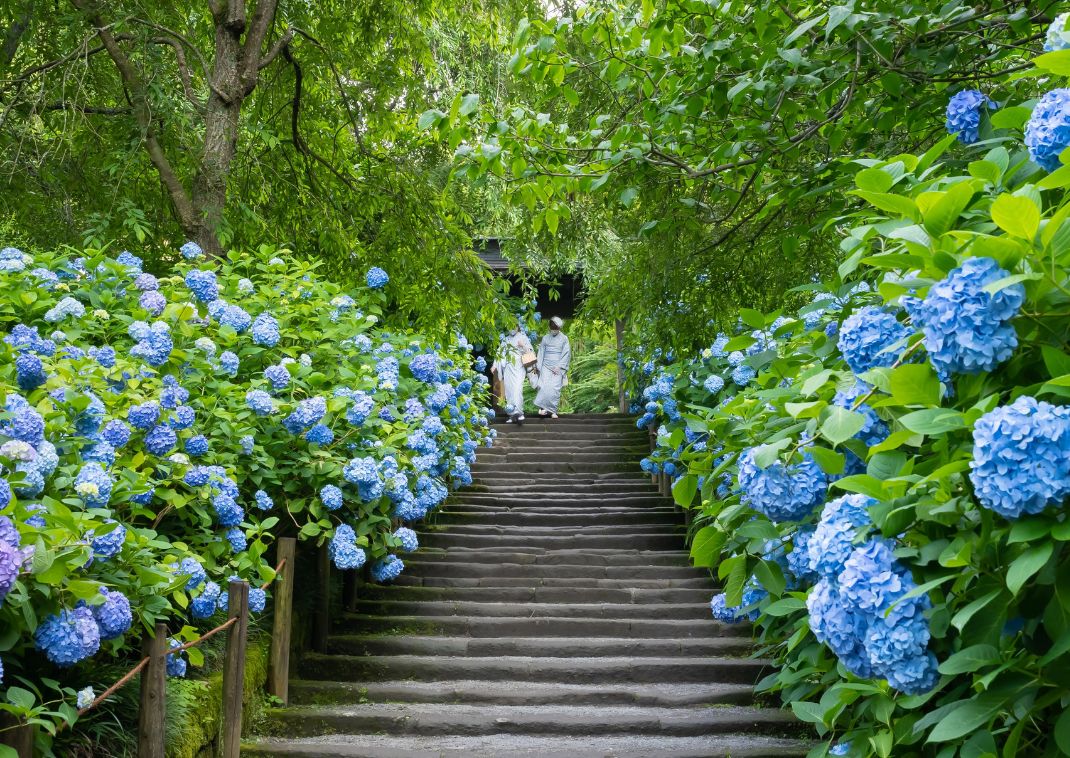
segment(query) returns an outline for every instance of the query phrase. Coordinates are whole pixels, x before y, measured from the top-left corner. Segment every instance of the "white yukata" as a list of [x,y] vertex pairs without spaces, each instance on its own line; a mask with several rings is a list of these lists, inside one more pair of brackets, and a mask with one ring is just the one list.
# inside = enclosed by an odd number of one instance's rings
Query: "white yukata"
[[555,332],[551,331],[540,341],[537,368],[540,386],[534,404],[539,408],[554,413],[558,412],[562,388],[564,388],[571,357],[570,339],[559,331]]
[[492,368],[501,378],[504,396],[505,412],[510,415],[523,414],[524,406],[523,390],[526,374],[521,358],[524,353],[533,352],[531,343],[524,331],[517,331],[502,339],[499,349],[499,355]]

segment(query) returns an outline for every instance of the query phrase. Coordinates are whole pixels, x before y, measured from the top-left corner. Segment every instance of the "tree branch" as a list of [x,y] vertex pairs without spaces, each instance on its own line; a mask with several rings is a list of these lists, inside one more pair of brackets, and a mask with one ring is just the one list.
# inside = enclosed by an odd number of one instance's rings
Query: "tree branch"
[[34,3],[30,1],[21,17],[15,19],[8,28],[0,48],[0,70],[6,69],[12,62],[19,47],[22,37],[29,25],[34,9]]
[[168,45],[174,49],[178,68],[183,90],[188,101],[199,111],[203,111],[205,107],[204,101],[196,95],[193,89],[192,82],[185,55],[182,45],[175,39],[171,37],[154,37],[151,41],[158,44]]
[[70,110],[80,112],[84,114],[109,115],[123,115],[131,113],[131,108],[127,107],[108,107],[90,106],[68,101],[60,101],[42,106],[42,110],[49,111]]
[[135,117],[142,131],[146,151],[168,192],[183,228],[195,227],[196,217],[191,199],[167,157],[156,135],[145,86],[132,62],[123,52],[116,37],[102,19],[92,0],[71,0],[74,7],[84,13],[113,61],[128,92],[128,97]]
[[[273,26],[278,0],[258,0],[249,25],[243,50],[242,67],[240,73],[240,78],[246,94],[251,93],[256,84],[263,54],[262,49],[268,34]],[[286,46],[284,42],[278,49],[280,51]],[[242,0],[232,0],[239,4]],[[277,50],[274,54],[279,55]]]
[[258,70],[262,70],[273,62],[278,56],[284,48],[288,47],[295,35],[295,28],[289,27],[266,54],[262,58],[258,66]]

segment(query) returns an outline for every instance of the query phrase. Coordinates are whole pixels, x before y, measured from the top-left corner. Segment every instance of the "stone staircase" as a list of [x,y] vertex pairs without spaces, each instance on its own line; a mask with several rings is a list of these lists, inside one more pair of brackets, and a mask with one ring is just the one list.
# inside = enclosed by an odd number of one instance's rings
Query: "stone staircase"
[[244,754],[260,756],[658,756],[744,757],[804,755],[808,749],[784,710],[754,707],[751,686],[761,675],[762,663],[747,657],[751,646],[746,628],[721,626],[710,617],[708,603],[714,587],[707,571],[688,567],[682,518],[638,469],[637,462],[648,450],[646,436],[625,416],[589,415],[549,420],[530,418],[522,428],[502,424],[494,449],[480,451],[474,486],[456,495],[421,537],[421,551],[405,559],[406,571],[392,586],[363,588],[356,613],[337,621],[327,654],[306,654],[291,687],[291,707],[272,712],[269,731],[282,736],[248,746]]

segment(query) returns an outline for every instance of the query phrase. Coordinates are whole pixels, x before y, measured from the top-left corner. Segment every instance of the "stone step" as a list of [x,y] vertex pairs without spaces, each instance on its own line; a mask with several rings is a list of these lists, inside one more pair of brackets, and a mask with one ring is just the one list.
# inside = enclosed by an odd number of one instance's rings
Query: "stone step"
[[387,733],[393,735],[557,735],[579,736],[621,734],[656,734],[662,736],[700,736],[742,732],[783,736],[791,722],[788,714],[782,710],[729,705],[718,708],[662,708],[626,706],[602,706],[577,709],[566,706],[499,706],[421,703],[417,704],[377,704],[291,707],[269,711],[275,727],[292,736],[312,736],[342,733]]
[[516,474],[529,473],[593,473],[629,472],[637,469],[637,462],[616,460],[599,462],[539,461],[514,462],[485,461],[477,459],[477,463],[472,466],[473,475],[477,476],[487,472],[508,472]]
[[360,597],[373,601],[443,601],[458,600],[491,603],[570,603],[581,604],[604,603],[645,605],[650,604],[682,604],[687,603],[701,605],[709,603],[712,590],[704,588],[648,589],[614,588],[552,587],[441,587],[385,586],[371,585],[361,589]]
[[426,655],[465,656],[477,658],[504,656],[541,657],[571,657],[628,656],[636,658],[655,657],[746,656],[752,648],[750,639],[739,636],[712,638],[670,639],[662,638],[646,639],[536,637],[483,638],[436,636],[388,635],[334,635],[328,641],[329,654],[382,656],[395,655]]
[[516,538],[522,541],[527,537],[582,536],[592,531],[605,535],[635,535],[670,534],[682,539],[686,531],[684,524],[665,518],[674,514],[656,514],[660,518],[656,521],[648,520],[644,523],[609,523],[602,521],[582,527],[572,524],[526,523],[522,525],[504,525],[488,516],[465,520],[446,526],[425,527],[418,532],[422,535],[449,535],[494,536]]
[[480,637],[506,637],[510,636],[652,638],[708,638],[729,635],[749,635],[749,629],[743,625],[722,624],[711,619],[670,619],[535,618],[525,615],[511,618],[418,615],[408,616],[381,616],[349,614],[335,620],[335,633],[369,633],[373,634],[396,633]]
[[671,530],[667,533],[605,533],[598,531],[579,534],[562,534],[556,535],[512,533],[504,534],[470,534],[450,531],[426,533],[419,538],[423,546],[445,548],[463,548],[504,552],[520,547],[533,547],[551,550],[619,549],[670,550],[684,547],[684,536]]
[[436,513],[435,523],[449,526],[451,530],[485,524],[508,526],[544,526],[606,529],[627,525],[633,528],[639,525],[661,525],[682,527],[683,519],[676,511],[666,508],[599,510],[535,508],[524,510],[503,510],[490,506],[479,506],[472,504],[457,504]]
[[754,659],[725,657],[659,657],[641,658],[621,657],[565,658],[513,656],[481,658],[427,655],[352,656],[323,654],[307,654],[300,660],[299,669],[301,678],[350,681],[396,679],[410,679],[420,681],[438,681],[466,679],[583,683],[609,683],[616,682],[639,683],[672,681],[694,683],[716,682],[738,684],[753,684],[760,678],[768,662]]
[[614,758],[786,758],[805,756],[814,745],[799,739],[740,734],[724,734],[713,737],[670,737],[654,735],[641,735],[580,737],[560,736],[555,737],[499,734],[480,736],[393,736],[361,734],[357,735],[333,735],[303,739],[265,739],[254,745],[243,746],[242,755],[252,758],[282,758],[290,756],[308,758],[464,758],[495,756],[508,756],[512,758],[590,758],[610,756]]
[[457,703],[502,705],[626,705],[664,707],[696,705],[745,704],[753,700],[752,688],[745,684],[703,683],[582,684],[471,680],[463,680],[441,682],[389,681],[362,683],[296,680],[290,682],[290,703],[297,705],[338,703],[375,702]]
[[563,451],[569,454],[583,452],[604,452],[619,451],[622,455],[644,457],[650,453],[650,447],[646,439],[623,439],[616,437],[570,440],[564,451],[560,437],[548,435],[544,437],[519,437],[499,436],[491,447],[478,448],[477,456],[506,451],[519,451],[533,453],[548,453],[560,455]]
[[438,512],[454,509],[468,511],[473,507],[495,513],[509,513],[528,510],[542,512],[582,513],[592,516],[615,513],[660,511],[671,513],[678,512],[671,500],[649,492],[618,492],[607,495],[595,492],[575,491],[566,496],[554,498],[521,494],[505,500],[494,493],[466,491],[449,499]]
[[683,556],[673,556],[678,565],[654,565],[647,563],[605,565],[588,563],[535,563],[531,561],[518,562],[516,556],[511,556],[509,562],[491,562],[473,563],[463,556],[453,555],[447,558],[422,550],[413,559],[405,559],[405,569],[402,576],[466,578],[505,577],[606,579],[648,579],[709,578],[709,570],[688,566]]
[[504,448],[495,448],[478,455],[476,465],[482,466],[486,464],[519,464],[555,462],[577,465],[589,463],[626,463],[630,466],[648,453],[632,448],[615,448],[604,450],[578,450],[565,453],[558,451],[543,452],[527,450],[512,450]]
[[[550,483],[548,484],[564,484],[570,487],[577,486],[623,484],[626,489],[638,484],[645,484],[652,490],[657,491],[650,477],[636,467],[634,470],[597,473],[583,472],[574,473],[564,472],[549,473],[537,472],[517,473],[510,470],[484,472],[481,480],[490,484],[508,485]],[[474,486],[469,487],[466,491],[480,488],[478,481]]]
[[458,547],[449,549],[435,548],[422,549],[412,560],[423,562],[513,564],[552,565],[621,566],[688,566],[688,554],[680,550],[636,550],[591,548],[579,549],[549,549],[542,547],[516,546],[508,549],[494,550],[469,549]]
[[436,600],[418,601],[396,600],[357,600],[356,613],[380,616],[400,615],[409,616],[476,616],[486,618],[496,617],[561,618],[628,619],[696,619],[709,620],[711,613],[708,605],[700,602],[680,603],[581,603],[561,602],[527,603],[462,600]]
[[606,579],[541,577],[525,576],[509,577],[496,575],[481,578],[448,576],[434,577],[414,576],[407,571],[393,582],[393,586],[442,587],[562,587],[581,588],[664,589],[699,588],[711,593],[715,591],[712,579],[708,575],[692,578],[664,579]]

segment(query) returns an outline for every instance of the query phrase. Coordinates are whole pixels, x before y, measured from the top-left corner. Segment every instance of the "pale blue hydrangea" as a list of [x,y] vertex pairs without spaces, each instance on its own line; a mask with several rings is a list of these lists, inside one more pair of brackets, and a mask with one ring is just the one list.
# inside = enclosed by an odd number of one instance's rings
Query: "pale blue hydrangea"
[[996,104],[980,91],[973,89],[958,91],[950,99],[946,109],[946,128],[949,134],[955,134],[960,143],[969,145],[978,141],[982,113],[987,110],[996,109]]
[[233,553],[239,553],[245,550],[248,545],[247,538],[244,532],[239,527],[232,527],[225,533],[225,537],[230,546]]
[[185,585],[186,591],[192,591],[203,583],[207,581],[207,573],[199,561],[191,557],[182,559],[175,569],[177,573],[190,576]]
[[266,491],[262,490],[257,490],[254,495],[256,505],[260,510],[265,511],[272,509],[274,504],[272,499]]
[[239,367],[239,359],[237,355],[231,351],[225,351],[220,354],[219,361],[220,367],[227,376],[233,377],[237,375]]
[[978,419],[973,430],[974,452],[969,476],[980,504],[1009,519],[1015,519],[1024,514],[1038,514],[1049,506],[1061,503],[1070,493],[1070,408],[1051,404],[1022,395],[1009,405],[998,407]]
[[80,711],[90,707],[96,699],[96,695],[92,686],[87,686],[77,692],[76,699],[76,706]]
[[130,629],[133,620],[130,602],[124,594],[116,590],[110,590],[101,586],[100,593],[105,599],[103,603],[92,607],[92,612],[99,629],[100,639],[105,641],[117,638]]
[[827,488],[827,478],[818,465],[806,454],[800,462],[786,465],[778,460],[765,469],[759,468],[755,461],[756,448],[749,448],[740,457],[738,467],[738,480],[744,496],[744,502],[773,521],[799,520],[811,513],[815,506],[824,500]]
[[192,260],[200,258],[203,256],[203,250],[196,242],[188,241],[180,247],[180,252],[183,257],[188,260]]
[[291,379],[289,371],[282,365],[273,365],[268,367],[264,371],[264,376],[268,381],[275,392],[286,388],[289,384]]
[[328,545],[328,555],[338,569],[343,570],[353,570],[361,568],[367,559],[364,550],[356,545],[356,535],[353,528],[343,523],[337,527]]
[[924,335],[924,343],[932,363],[942,378],[958,373],[975,373],[991,371],[1011,356],[1018,343],[1015,329],[1011,322],[1017,315],[1024,300],[1024,288],[1017,282],[992,295],[984,290],[985,286],[1009,276],[994,259],[974,256],[953,270],[942,280],[932,286],[924,300],[904,299],[904,305]]
[[703,381],[703,386],[706,391],[711,394],[716,394],[724,388],[725,383],[722,377],[716,374],[711,374]]
[[274,402],[270,395],[266,392],[262,390],[250,390],[246,395],[246,403],[258,416],[267,416],[275,412]]
[[250,455],[253,453],[255,445],[255,438],[251,435],[244,435],[239,440],[239,445],[244,455]]
[[135,338],[139,341],[129,350],[132,356],[142,359],[151,366],[158,367],[166,363],[173,348],[173,342],[170,331],[170,327],[164,322],[156,321],[146,330],[140,330]]
[[817,640],[827,645],[851,673],[861,678],[871,678],[874,672],[864,647],[864,639],[868,629],[868,621],[865,615],[853,607],[842,598],[833,580],[822,577],[807,596],[808,622]]
[[371,569],[371,576],[376,582],[383,583],[387,583],[392,581],[400,575],[404,569],[404,565],[403,561],[393,554],[389,554],[374,564]]
[[732,371],[731,378],[736,385],[741,387],[746,386],[752,382],[756,376],[756,372],[754,368],[747,364],[740,364]]
[[1049,172],[1061,167],[1059,156],[1070,143],[1070,89],[1058,88],[1046,93],[1035,106],[1025,129],[1025,143],[1033,161]]
[[219,287],[215,272],[209,270],[191,269],[186,275],[184,280],[187,287],[199,302],[209,303],[219,298]]
[[255,290],[255,284],[249,279],[244,277],[239,279],[237,284],[238,290],[241,294],[252,294]]
[[393,534],[394,538],[400,541],[401,545],[400,549],[405,552],[413,552],[417,550],[419,546],[418,538],[416,532],[407,527],[399,527]]
[[37,628],[35,635],[35,645],[54,664],[66,667],[79,662],[93,655],[100,649],[100,630],[91,610],[87,607],[83,606],[71,610],[63,609],[57,614],[48,616]]
[[65,296],[54,306],[45,313],[43,317],[46,322],[51,323],[57,323],[62,321],[69,317],[80,319],[85,315],[85,308],[83,304],[74,298],[69,296]]
[[792,549],[786,553],[785,558],[789,572],[796,579],[796,586],[800,586],[817,580],[817,575],[811,568],[811,561],[809,551],[809,545],[815,529],[811,527],[800,526],[791,537]]
[[280,334],[278,321],[270,314],[266,312],[257,316],[252,325],[251,334],[254,342],[258,345],[269,347],[274,347],[280,341]]
[[432,353],[420,353],[411,359],[409,366],[413,376],[418,380],[427,383],[434,383],[438,381],[439,371],[439,360],[438,356]]
[[336,486],[331,484],[327,484],[322,487],[319,493],[320,498],[326,508],[331,511],[337,510],[343,506],[343,494],[341,489]]
[[299,434],[318,422],[326,413],[326,402],[325,398],[317,396],[301,400],[295,409],[283,422],[283,427],[292,434]]
[[305,438],[309,443],[323,446],[331,444],[334,439],[334,432],[326,425],[321,423],[314,426],[305,433]]
[[17,542],[13,543],[6,540],[0,540],[0,603],[13,588],[23,567],[27,554],[19,549]]
[[159,283],[157,278],[153,275],[149,273],[141,273],[136,278],[134,282],[134,287],[141,292],[147,292],[159,290]]
[[149,431],[145,438],[145,446],[147,451],[152,454],[158,456],[164,456],[171,452],[177,444],[178,440],[177,435],[171,427],[163,424],[159,424]]
[[87,507],[103,507],[107,505],[111,495],[113,483],[111,478],[100,464],[96,462],[89,462],[82,466],[75,479],[74,488],[75,493],[81,498]]
[[838,347],[848,365],[854,373],[859,374],[876,367],[892,365],[898,358],[910,333],[909,328],[899,322],[895,315],[875,306],[866,306],[851,314],[843,323],[839,333]]
[[[105,560],[113,557],[120,552],[125,541],[127,530],[122,524],[118,524],[115,528],[108,532],[99,536],[95,536],[93,531],[88,532],[87,537],[91,542],[95,558]],[[104,523],[117,523],[111,519],[106,519]]]
[[165,297],[156,290],[143,292],[139,299],[139,306],[154,316],[158,316],[163,313],[167,305],[167,301]]
[[258,587],[253,587],[249,590],[248,599],[248,606],[250,611],[254,613],[262,613],[266,607],[266,591]]
[[1046,32],[1043,50],[1047,52],[1070,49],[1070,34],[1067,29],[1067,22],[1070,17],[1070,13],[1065,12],[1057,15],[1049,26]]
[[252,316],[237,305],[228,304],[218,318],[222,325],[230,327],[239,333],[243,333],[249,328],[252,323]]
[[186,652],[175,650],[182,647],[182,643],[172,637],[169,641],[169,649],[177,652],[169,653],[166,657],[166,672],[168,676],[177,677],[184,677],[187,672],[187,665]]

